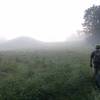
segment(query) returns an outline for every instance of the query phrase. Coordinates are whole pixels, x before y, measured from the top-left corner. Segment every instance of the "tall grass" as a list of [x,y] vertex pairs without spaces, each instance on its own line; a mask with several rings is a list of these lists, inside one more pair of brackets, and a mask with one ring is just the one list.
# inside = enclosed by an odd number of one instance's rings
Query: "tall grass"
[[0,57],[0,100],[99,100],[100,98],[99,90],[95,89],[95,83],[93,79],[92,78],[92,74],[91,69],[89,66],[89,52],[85,50],[79,51],[62,50],[54,51],[50,50],[52,51],[44,51],[38,52],[40,51],[34,52],[11,52],[13,53],[5,52],[1,52]]

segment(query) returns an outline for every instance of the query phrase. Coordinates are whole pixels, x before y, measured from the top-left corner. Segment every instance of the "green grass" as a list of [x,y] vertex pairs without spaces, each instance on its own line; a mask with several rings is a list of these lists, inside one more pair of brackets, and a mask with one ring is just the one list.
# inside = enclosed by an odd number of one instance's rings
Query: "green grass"
[[88,50],[70,50],[64,49],[66,50],[52,50],[48,51],[22,52],[1,52],[0,55],[0,100],[99,100],[100,98],[99,90],[94,88],[96,87],[94,82],[92,78],[92,74],[93,74],[90,67],[89,66],[89,61],[90,51]]

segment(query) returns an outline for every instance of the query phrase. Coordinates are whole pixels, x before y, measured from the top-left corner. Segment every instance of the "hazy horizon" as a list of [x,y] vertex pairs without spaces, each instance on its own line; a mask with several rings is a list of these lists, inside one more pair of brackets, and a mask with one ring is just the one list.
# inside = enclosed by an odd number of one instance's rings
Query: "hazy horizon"
[[26,36],[31,37],[38,40],[46,42],[56,42],[70,40],[75,37],[77,37],[76,31],[77,33],[77,31],[82,29],[81,23],[83,22],[83,17],[85,9],[86,9],[94,4],[99,5],[100,3],[100,1],[90,0],[91,1],[83,0],[78,0],[74,1],[72,0],[68,1],[64,0],[53,0],[49,1],[45,0],[35,0],[37,1],[29,0],[30,1],[24,0],[16,0],[18,1],[10,0],[3,0],[1,1],[0,2],[0,14],[1,12],[0,21],[0,40],[12,39],[18,37],[22,36]]

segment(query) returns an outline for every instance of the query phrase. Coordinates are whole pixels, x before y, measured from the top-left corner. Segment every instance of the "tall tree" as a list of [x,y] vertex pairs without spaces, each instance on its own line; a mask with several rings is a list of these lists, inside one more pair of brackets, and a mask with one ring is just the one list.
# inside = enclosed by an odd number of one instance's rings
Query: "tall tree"
[[88,36],[89,34],[89,39],[90,37],[92,41],[96,42],[100,42],[100,6],[97,6],[93,5],[93,6],[89,8],[85,11],[84,19],[83,28],[84,26],[84,31]]

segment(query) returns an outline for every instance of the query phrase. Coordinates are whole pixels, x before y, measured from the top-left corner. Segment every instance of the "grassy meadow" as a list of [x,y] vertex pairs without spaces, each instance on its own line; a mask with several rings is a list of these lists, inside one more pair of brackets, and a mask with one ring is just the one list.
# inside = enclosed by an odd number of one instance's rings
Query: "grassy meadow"
[[96,87],[92,77],[92,71],[90,67],[89,66],[89,58],[91,50],[89,49],[84,49],[80,48],[80,49],[72,49],[46,50],[39,51],[39,50],[32,52],[34,51],[21,51],[17,52],[13,51],[1,51],[0,54],[0,100],[100,100],[100,97],[99,90],[94,87]]

